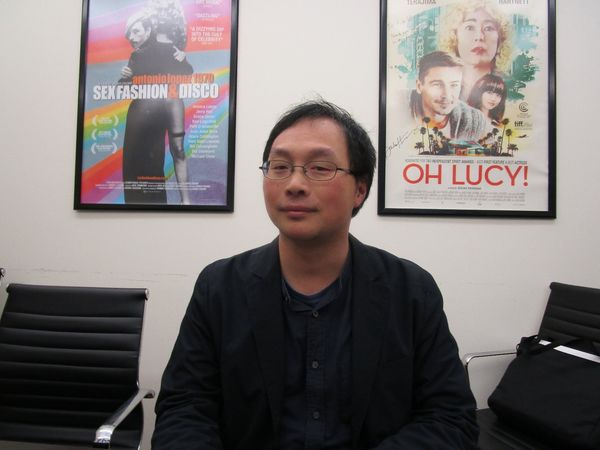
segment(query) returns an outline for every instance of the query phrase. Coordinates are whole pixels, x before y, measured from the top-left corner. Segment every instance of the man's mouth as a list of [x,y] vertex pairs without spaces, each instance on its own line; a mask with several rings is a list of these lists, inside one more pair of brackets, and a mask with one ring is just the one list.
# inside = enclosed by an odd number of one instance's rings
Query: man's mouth
[[304,213],[313,212],[314,210],[315,209],[303,206],[285,206],[281,208],[282,211],[287,212],[295,212]]

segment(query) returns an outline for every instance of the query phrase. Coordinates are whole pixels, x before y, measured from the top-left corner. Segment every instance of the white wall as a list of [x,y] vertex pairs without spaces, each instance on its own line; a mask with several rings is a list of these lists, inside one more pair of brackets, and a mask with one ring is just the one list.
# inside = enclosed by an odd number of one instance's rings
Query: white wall
[[[379,12],[377,0],[240,0],[235,213],[82,212],[73,210],[81,0],[0,0],[0,55],[0,125],[2,140],[0,155],[0,266],[7,268],[7,282],[148,287],[152,293],[147,310],[141,370],[141,384],[157,389],[197,274],[207,263],[268,241],[276,234],[263,209],[259,165],[265,139],[276,118],[291,104],[318,94],[347,108],[367,129],[376,144],[378,129],[378,66]],[[518,337],[536,332],[552,280],[600,287],[600,216],[598,196],[600,191],[600,150],[597,146],[597,108],[600,104],[598,46],[600,39],[600,3],[596,0],[557,0],[557,75],[558,83],[557,144],[558,216],[556,220],[402,217],[379,217],[376,213],[376,180],[371,197],[352,225],[352,232],[362,240],[413,260],[433,273],[445,296],[446,312],[462,353],[484,349],[513,347]],[[150,401],[147,405],[146,437],[151,435],[154,418]],[[475,368],[486,387],[494,382],[494,377]],[[477,392],[480,402],[486,396]]]

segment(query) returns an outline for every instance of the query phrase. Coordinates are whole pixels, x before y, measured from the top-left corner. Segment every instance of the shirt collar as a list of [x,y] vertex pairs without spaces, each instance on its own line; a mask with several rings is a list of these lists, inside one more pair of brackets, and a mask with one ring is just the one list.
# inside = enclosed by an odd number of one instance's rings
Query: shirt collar
[[351,275],[352,259],[350,250],[341,272],[340,276],[324,289],[314,294],[308,295],[302,294],[294,290],[282,275],[282,292],[284,301],[292,310],[297,312],[306,311],[317,311],[329,304],[340,295],[344,286],[347,285]]

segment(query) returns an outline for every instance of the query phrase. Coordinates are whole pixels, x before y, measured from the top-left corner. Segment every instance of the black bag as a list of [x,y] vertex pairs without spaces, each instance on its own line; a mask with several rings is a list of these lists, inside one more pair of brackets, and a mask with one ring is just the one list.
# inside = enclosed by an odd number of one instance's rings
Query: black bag
[[488,404],[501,421],[520,429],[557,448],[572,449],[600,449],[600,363],[552,349],[560,345],[572,345],[575,341],[563,342],[553,342],[547,345],[540,344],[537,336],[523,338],[517,349],[517,356],[509,365],[499,384],[488,400]]

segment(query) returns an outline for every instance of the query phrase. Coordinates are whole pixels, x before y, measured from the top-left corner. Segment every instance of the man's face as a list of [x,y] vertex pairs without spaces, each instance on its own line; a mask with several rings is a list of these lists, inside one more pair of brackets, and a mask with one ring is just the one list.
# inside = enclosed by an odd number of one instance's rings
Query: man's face
[[127,37],[133,47],[137,49],[147,40],[150,34],[150,28],[146,29],[143,25],[141,21],[138,21],[131,26],[128,33]]
[[453,110],[457,103],[460,95],[462,76],[462,67],[434,67],[426,73],[423,80],[418,80],[416,85],[417,91],[422,97],[423,110],[425,115],[432,118],[448,115]]
[[[263,189],[266,208],[270,218],[280,232],[280,239],[308,242],[326,242],[338,238],[347,238],[353,208],[358,207],[365,198],[366,186],[365,181],[359,181],[352,175],[339,171],[331,181],[314,181],[307,178],[300,167],[296,167],[291,177],[281,180],[264,179]],[[313,161],[326,161],[334,163],[340,168],[349,168],[349,158],[345,134],[337,123],[327,118],[303,119],[281,133],[273,142],[268,160],[283,160],[298,166]]]

